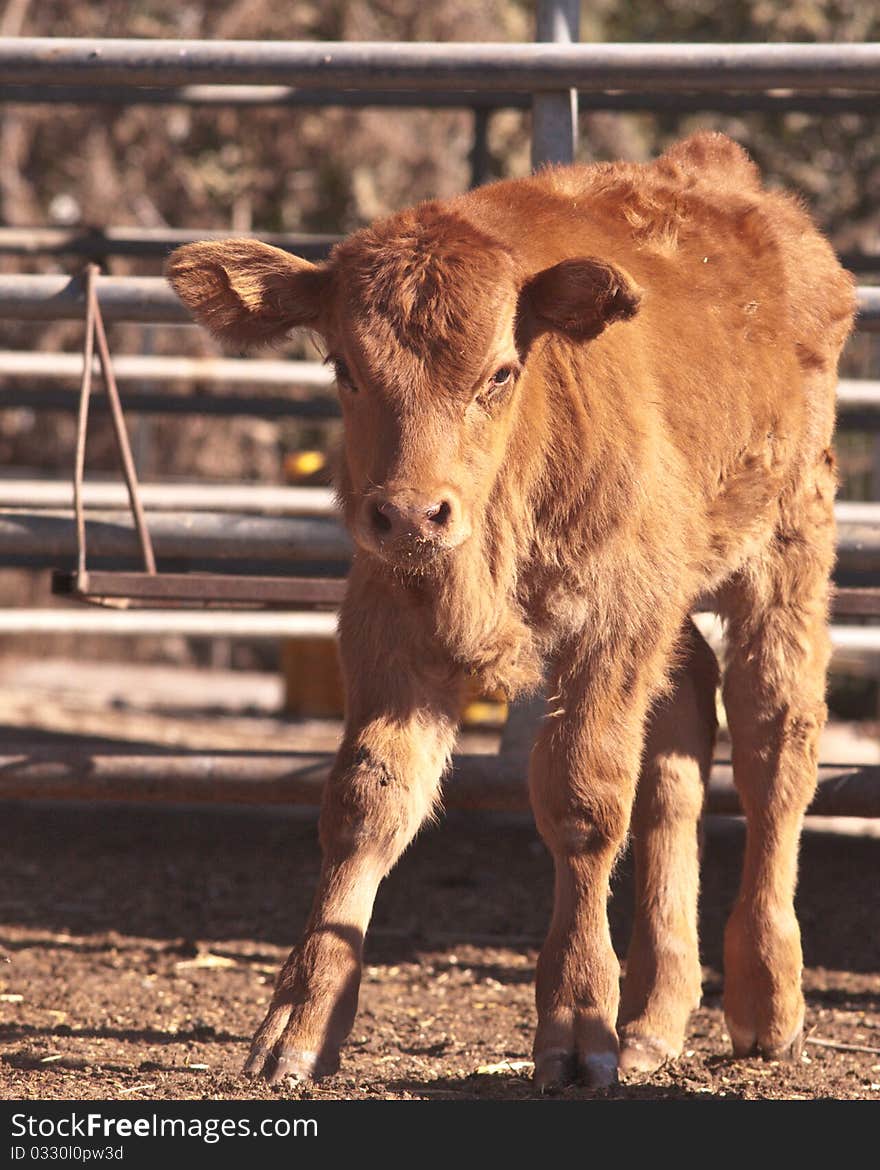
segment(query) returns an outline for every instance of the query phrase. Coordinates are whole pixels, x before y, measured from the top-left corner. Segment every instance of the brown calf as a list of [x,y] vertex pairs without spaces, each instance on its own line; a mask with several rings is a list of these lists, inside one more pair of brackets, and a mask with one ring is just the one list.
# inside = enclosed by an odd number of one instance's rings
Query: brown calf
[[[272,1081],[333,1072],[357,1005],[363,940],[377,887],[436,804],[454,741],[462,684],[468,674],[515,693],[548,682],[549,708],[532,754],[529,783],[537,825],[555,860],[555,911],[537,969],[536,1084],[545,1089],[579,1073],[593,1087],[612,1083],[619,1070],[650,1070],[681,1051],[689,1014],[699,1001],[697,828],[713,749],[717,671],[714,656],[688,617],[698,597],[709,597],[726,622],[729,650],[724,686],[736,780],[748,825],[742,889],[726,930],[724,1010],[735,1053],[785,1058],[799,1053],[804,1015],[799,931],[793,908],[799,830],[816,782],[816,745],[824,719],[829,573],[834,555],[832,434],[837,360],[853,319],[853,284],[796,201],[765,190],[743,150],[720,135],[699,133],[648,166],[613,164],[551,169],[401,212],[351,236],[318,267],[252,240],[192,244],[170,258],[168,277],[194,315],[221,339],[243,346],[273,342],[297,326],[320,333],[336,373],[346,432],[337,491],[357,547],[338,629],[347,695],[346,733],[325,792],[320,827],[324,868],[305,936],[285,965],[246,1067]],[[622,994],[605,912],[612,867],[629,829],[636,845],[637,908]]]

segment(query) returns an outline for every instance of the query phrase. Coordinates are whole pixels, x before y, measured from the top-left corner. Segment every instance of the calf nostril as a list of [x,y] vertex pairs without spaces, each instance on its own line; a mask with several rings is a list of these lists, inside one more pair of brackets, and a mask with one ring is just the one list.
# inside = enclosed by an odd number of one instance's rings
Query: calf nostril
[[372,509],[372,523],[373,527],[377,532],[386,534],[393,528],[392,520],[384,513],[382,504],[374,503]]
[[441,503],[434,505],[427,510],[427,516],[430,521],[440,527],[444,526],[448,523],[451,513],[451,507],[448,501],[442,501]]

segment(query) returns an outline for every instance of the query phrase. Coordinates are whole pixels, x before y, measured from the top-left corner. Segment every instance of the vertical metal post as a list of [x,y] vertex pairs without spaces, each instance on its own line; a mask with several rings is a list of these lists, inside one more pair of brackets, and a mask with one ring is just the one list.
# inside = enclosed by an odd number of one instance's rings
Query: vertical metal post
[[478,107],[473,110],[473,144],[469,154],[470,170],[470,188],[479,187],[490,179],[490,159],[488,145],[488,129],[490,110],[484,107]]
[[[577,138],[578,95],[575,89],[558,92],[535,93],[532,100],[532,165],[534,170],[547,163],[569,163],[574,160]],[[537,0],[536,19],[536,42],[574,43],[579,40],[580,0]]]

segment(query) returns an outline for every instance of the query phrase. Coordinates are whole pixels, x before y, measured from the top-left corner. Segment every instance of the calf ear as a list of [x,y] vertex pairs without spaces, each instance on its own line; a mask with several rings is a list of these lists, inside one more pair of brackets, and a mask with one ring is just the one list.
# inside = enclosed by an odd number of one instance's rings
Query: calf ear
[[561,333],[576,341],[585,341],[596,337],[612,322],[633,318],[638,309],[642,292],[632,279],[618,267],[594,258],[576,258],[565,260],[538,273],[525,282],[520,294],[516,337],[525,350],[538,335],[549,331]]
[[217,242],[202,242],[185,245],[172,253],[165,266],[166,276],[177,294],[198,321],[222,341],[245,348],[279,341],[294,327],[310,327],[320,331],[331,279],[328,270],[261,242],[247,239],[231,239]]

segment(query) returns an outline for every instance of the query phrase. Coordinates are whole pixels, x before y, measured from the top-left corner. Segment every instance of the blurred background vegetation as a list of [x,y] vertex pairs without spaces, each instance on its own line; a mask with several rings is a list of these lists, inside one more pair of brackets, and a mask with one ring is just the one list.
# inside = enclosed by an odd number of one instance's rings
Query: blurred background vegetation
[[[474,119],[470,111],[316,108],[135,107],[9,104],[0,108],[0,224],[10,226],[162,226],[240,231],[345,232],[411,202],[461,191],[470,182]],[[442,41],[529,41],[535,33],[532,0],[446,0],[430,5],[418,0],[201,0],[0,0],[0,36],[23,36]],[[591,112],[582,101],[579,157],[585,161],[616,158],[648,161],[673,140],[701,126],[725,131],[749,148],[770,183],[797,190],[838,249],[880,253],[880,138],[876,114]],[[582,7],[581,39],[585,41],[688,42],[849,41],[880,40],[880,6],[867,0],[628,0],[593,0]],[[281,481],[287,453],[333,442],[333,427],[286,421],[155,418],[137,423],[142,476]],[[0,413],[1,465],[67,475],[72,464],[74,421],[69,413],[14,409]],[[523,110],[498,110],[488,119],[489,174],[496,177],[526,174],[529,168],[530,116]],[[845,434],[839,444],[846,497],[880,499],[880,455],[873,435]],[[119,324],[111,330],[114,352],[212,353],[211,343],[198,332]],[[39,326],[7,323],[4,348],[78,349],[82,330],[75,322]],[[876,339],[862,335],[849,344],[844,374],[880,377]],[[107,420],[97,417],[90,433],[89,466],[96,470],[116,470]],[[75,258],[5,258],[0,263],[5,271],[75,271]],[[158,261],[112,259],[110,272],[156,274]],[[308,341],[293,340],[285,352],[307,356]]]

